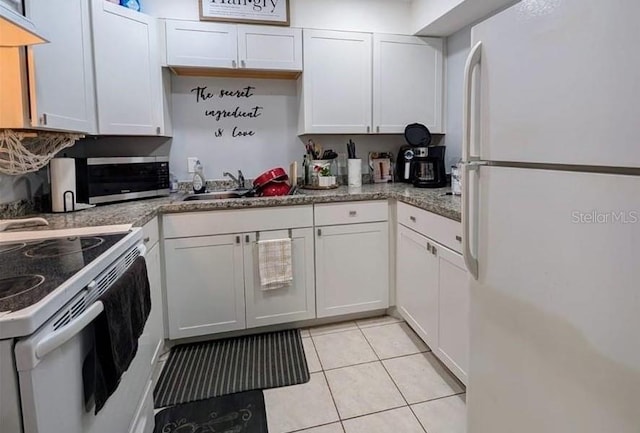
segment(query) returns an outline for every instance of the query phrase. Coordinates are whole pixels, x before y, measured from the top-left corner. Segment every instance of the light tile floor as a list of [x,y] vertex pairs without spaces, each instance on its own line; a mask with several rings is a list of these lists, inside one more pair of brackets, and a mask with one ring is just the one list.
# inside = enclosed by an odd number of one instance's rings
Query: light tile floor
[[466,409],[464,387],[437,360],[430,350],[404,322],[389,316],[341,323],[302,330],[303,343],[311,375],[310,383],[264,391],[269,433],[381,433],[394,432],[417,433],[466,433]]

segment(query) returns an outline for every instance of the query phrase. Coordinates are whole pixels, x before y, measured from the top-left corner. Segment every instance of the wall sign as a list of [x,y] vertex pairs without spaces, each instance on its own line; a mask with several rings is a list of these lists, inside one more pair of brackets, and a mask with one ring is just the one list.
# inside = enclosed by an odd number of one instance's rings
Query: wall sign
[[245,23],[259,23],[264,24],[288,26],[290,22],[289,17],[289,0],[199,0],[200,4],[200,20],[209,21],[223,21]]

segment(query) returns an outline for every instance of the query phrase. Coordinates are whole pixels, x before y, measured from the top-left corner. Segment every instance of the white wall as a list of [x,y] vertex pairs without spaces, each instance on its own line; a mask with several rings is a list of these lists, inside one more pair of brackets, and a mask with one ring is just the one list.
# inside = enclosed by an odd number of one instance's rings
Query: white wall
[[[390,33],[409,34],[411,29],[411,5],[410,0],[289,0],[291,27],[315,28],[352,31]],[[142,3],[143,11],[156,17],[195,20],[199,20],[198,5],[198,0],[147,0]]]
[[446,134],[444,138],[444,143],[447,147],[446,152],[446,164],[447,170],[461,158],[462,152],[461,142],[462,140],[462,111],[463,93],[464,67],[470,48],[470,34],[471,26],[467,26],[446,39],[447,54],[446,63]]
[[42,185],[42,180],[35,174],[31,174],[20,176],[12,176],[0,174],[0,204],[10,203],[14,201],[28,199],[32,198],[34,194]]

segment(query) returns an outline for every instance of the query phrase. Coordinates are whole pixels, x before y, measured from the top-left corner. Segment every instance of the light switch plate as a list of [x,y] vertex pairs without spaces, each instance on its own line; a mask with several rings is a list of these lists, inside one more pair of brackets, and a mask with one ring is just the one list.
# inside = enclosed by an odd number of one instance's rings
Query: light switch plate
[[194,173],[195,171],[195,166],[196,164],[199,159],[198,157],[189,157],[187,158],[188,166],[188,172],[190,173]]

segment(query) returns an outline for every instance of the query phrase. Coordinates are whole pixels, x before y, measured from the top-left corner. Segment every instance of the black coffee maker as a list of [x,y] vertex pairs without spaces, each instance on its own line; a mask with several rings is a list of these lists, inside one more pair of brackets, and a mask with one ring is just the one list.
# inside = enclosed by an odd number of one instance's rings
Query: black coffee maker
[[429,146],[425,155],[421,154],[414,157],[412,165],[412,182],[415,187],[428,188],[437,188],[446,186],[446,181],[445,162],[444,158],[445,154],[445,146]]
[[411,183],[416,187],[429,188],[434,188],[446,186],[446,179],[444,155],[445,151],[445,146],[430,146],[431,142],[431,134],[427,127],[421,124],[415,123],[406,126],[404,135],[408,146],[401,146],[396,164],[396,179],[402,182]]

